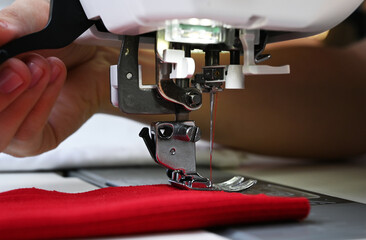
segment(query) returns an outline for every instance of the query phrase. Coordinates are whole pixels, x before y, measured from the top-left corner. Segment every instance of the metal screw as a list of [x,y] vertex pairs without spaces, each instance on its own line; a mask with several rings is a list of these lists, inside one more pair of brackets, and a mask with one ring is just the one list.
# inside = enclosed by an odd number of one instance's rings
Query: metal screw
[[131,80],[133,76],[133,74],[129,72],[129,73],[126,74],[126,78],[129,80]]
[[176,153],[176,149],[175,148],[171,148],[170,150],[170,154],[173,155],[177,154]]
[[187,98],[188,104],[190,107],[195,107],[201,104],[202,100],[201,94],[200,96],[199,94],[192,92],[191,92],[187,94]]

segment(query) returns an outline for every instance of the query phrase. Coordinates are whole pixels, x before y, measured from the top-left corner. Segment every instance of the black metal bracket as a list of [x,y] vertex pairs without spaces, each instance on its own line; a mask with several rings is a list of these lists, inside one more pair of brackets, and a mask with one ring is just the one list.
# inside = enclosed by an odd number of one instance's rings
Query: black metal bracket
[[157,89],[158,88],[147,88],[141,89],[139,81],[138,56],[139,42],[139,36],[123,36],[122,45],[118,67],[118,97],[119,107],[124,113],[139,114],[174,114],[176,110],[176,105],[168,101],[161,97]]
[[150,154],[154,161],[158,163],[156,159],[156,146],[154,141],[150,136],[149,132],[149,128],[145,127],[140,131],[139,135],[144,141]]

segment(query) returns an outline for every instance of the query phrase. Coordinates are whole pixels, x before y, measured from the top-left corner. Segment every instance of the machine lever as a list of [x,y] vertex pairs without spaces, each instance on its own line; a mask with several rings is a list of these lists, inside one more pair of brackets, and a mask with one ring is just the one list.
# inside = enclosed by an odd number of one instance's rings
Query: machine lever
[[145,127],[140,131],[139,135],[144,141],[152,158],[156,161],[156,147],[154,142],[151,138],[149,132],[149,128]]
[[50,15],[49,20],[45,28],[38,32],[30,34],[15,40],[1,47],[0,48],[0,64],[4,62],[8,59],[22,53],[35,50],[44,49],[55,49],[64,47],[70,44],[88,29],[97,22],[88,19],[79,0],[51,0],[50,5]]

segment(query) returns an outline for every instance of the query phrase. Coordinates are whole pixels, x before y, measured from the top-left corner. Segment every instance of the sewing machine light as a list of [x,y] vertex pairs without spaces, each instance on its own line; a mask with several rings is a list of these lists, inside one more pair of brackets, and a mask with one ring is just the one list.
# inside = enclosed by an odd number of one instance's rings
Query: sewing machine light
[[165,36],[165,40],[172,42],[188,43],[205,44],[212,44],[224,42],[226,37],[225,33],[225,29],[222,23],[208,19],[191,18],[187,20],[172,20],[166,21]]

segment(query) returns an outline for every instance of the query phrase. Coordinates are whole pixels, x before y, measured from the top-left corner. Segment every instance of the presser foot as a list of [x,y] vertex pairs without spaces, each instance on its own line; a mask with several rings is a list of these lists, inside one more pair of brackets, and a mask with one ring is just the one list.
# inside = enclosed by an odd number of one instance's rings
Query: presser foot
[[236,176],[224,182],[213,184],[209,179],[202,176],[196,171],[196,157],[195,142],[199,140],[200,136],[200,129],[196,127],[193,121],[186,121],[182,122],[161,122],[153,123],[150,133],[151,133],[151,137],[148,128],[143,128],[138,136],[142,137],[154,161],[163,167],[167,169],[167,173],[170,183],[176,187],[186,189],[213,191],[239,192],[245,190],[255,185],[257,181],[251,179],[247,180],[240,176]]
[[226,181],[221,183],[213,184],[213,189],[214,187],[217,191],[218,190],[229,192],[238,192],[243,191],[250,188],[257,183],[257,180],[249,179],[247,180],[246,181],[244,177],[240,176],[234,176],[234,177]]
[[168,169],[167,172],[169,178],[169,182],[174,186],[179,188],[196,190],[211,191],[239,192],[243,191],[250,188],[257,183],[257,180],[250,179],[245,181],[245,178],[241,176],[236,176],[224,182],[220,183],[213,184],[210,180],[206,178],[201,176],[197,173],[190,174],[184,175],[181,170],[177,170],[173,171]]

